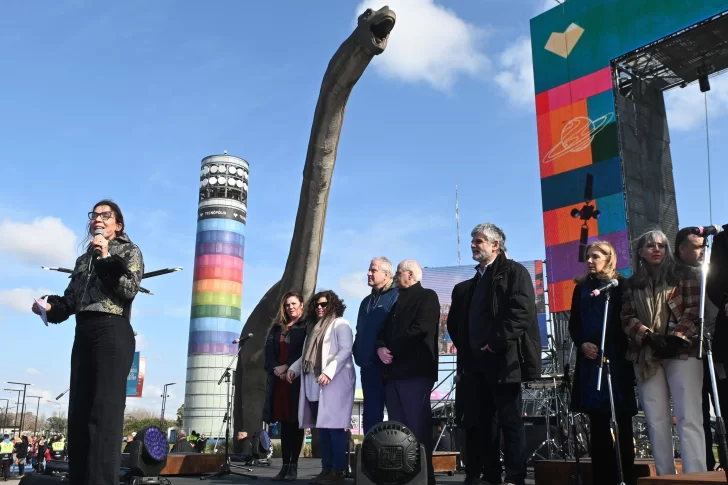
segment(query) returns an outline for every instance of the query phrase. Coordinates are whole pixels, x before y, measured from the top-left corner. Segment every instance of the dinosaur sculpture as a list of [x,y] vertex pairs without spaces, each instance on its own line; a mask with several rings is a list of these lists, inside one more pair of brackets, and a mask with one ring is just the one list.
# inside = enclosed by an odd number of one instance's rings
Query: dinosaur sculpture
[[314,116],[303,174],[301,193],[288,259],[281,280],[271,287],[254,309],[244,326],[241,336],[252,333],[253,337],[247,341],[238,360],[235,380],[236,388],[233,417],[235,430],[247,430],[250,434],[261,429],[267,374],[264,369],[263,349],[268,330],[277,311],[282,295],[289,291],[299,291],[306,301],[312,296],[316,286],[329,193],[347,101],[353,88],[375,55],[381,54],[386,48],[389,35],[395,24],[396,14],[386,6],[376,11],[369,9],[359,16],[357,26],[351,35],[343,42],[330,61],[324,76]]

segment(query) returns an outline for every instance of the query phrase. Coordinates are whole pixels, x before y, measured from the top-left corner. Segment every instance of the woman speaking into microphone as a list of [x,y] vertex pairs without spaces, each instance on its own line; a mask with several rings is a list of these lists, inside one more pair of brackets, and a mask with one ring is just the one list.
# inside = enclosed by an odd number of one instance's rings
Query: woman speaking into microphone
[[[127,236],[122,213],[117,204],[108,199],[97,203],[88,216],[87,237],[90,241],[85,252],[76,261],[69,285],[62,296],[52,295],[47,297],[46,304],[47,320],[52,323],[59,323],[76,314],[76,326],[71,361],[68,444],[70,483],[74,485],[118,485],[120,465],[120,437],[122,432],[126,392],[126,383],[135,350],[135,339],[130,323],[131,305],[139,289],[144,269],[141,251]],[[39,315],[40,310],[35,302],[32,311]]]

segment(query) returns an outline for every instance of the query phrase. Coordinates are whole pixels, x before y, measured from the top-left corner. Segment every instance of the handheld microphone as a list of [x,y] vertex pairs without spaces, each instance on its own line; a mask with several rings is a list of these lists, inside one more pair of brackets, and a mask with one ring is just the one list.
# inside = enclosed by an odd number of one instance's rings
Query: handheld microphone
[[618,280],[616,279],[612,279],[609,283],[597,289],[593,290],[590,294],[591,297],[596,297],[600,295],[600,294],[618,286],[619,284]]
[[[95,258],[99,258],[101,255],[101,250],[98,248],[94,248],[93,254]],[[104,229],[98,228],[94,230],[94,236],[99,235],[103,235],[103,230]]]
[[253,333],[249,333],[248,335],[242,338],[239,338],[232,341],[232,344],[239,344],[253,337]]
[[690,227],[690,233],[698,236],[705,237],[709,236],[714,235],[722,231],[721,227],[717,225],[711,225],[703,227],[704,226]]

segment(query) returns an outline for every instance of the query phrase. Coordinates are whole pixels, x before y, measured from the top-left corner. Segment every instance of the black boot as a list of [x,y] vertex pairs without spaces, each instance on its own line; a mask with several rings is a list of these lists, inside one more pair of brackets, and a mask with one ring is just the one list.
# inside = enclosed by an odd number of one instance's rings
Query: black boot
[[288,470],[286,475],[284,479],[286,481],[293,481],[297,480],[297,463],[291,463],[293,464],[289,464]]
[[289,470],[290,465],[288,464],[283,464],[282,468],[276,476],[272,478],[272,480],[277,481],[283,481],[287,475]]

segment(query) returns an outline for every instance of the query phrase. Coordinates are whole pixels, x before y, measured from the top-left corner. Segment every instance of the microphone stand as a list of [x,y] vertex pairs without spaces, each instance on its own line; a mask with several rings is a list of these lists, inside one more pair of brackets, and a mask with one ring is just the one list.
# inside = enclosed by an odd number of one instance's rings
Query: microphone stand
[[698,321],[700,330],[699,339],[699,350],[698,359],[702,359],[704,346],[707,350],[706,355],[708,362],[712,391],[714,410],[716,417],[716,438],[718,442],[720,464],[724,467],[726,478],[728,482],[728,458],[728,445],[726,439],[726,429],[720,407],[720,401],[717,388],[717,382],[713,360],[712,349],[712,337],[709,332],[705,332],[704,327],[704,318],[706,299],[707,276],[710,264],[711,247],[708,243],[708,237],[704,237],[703,245],[704,249],[704,258],[701,267],[701,279],[700,296],[699,317]]
[[[608,318],[609,305],[611,294],[611,290],[609,290],[604,293],[605,297],[605,304],[603,320],[603,325],[601,338],[601,342],[598,355],[603,358],[604,355],[605,340]],[[597,392],[601,391],[602,373],[603,369],[604,359],[600,357],[600,366],[598,370],[597,387]]]
[[619,433],[614,404],[611,374],[609,366],[609,361],[606,357],[602,357],[602,361],[606,363],[607,380],[611,414],[611,419],[610,426],[612,430],[612,433],[616,458],[618,479],[619,485],[625,485],[623,470],[623,465],[621,459],[621,455],[619,437]]
[[[225,415],[223,421],[225,424],[225,441],[224,460],[219,472],[206,476],[200,478],[200,480],[205,480],[209,478],[217,478],[232,475],[240,476],[257,480],[257,476],[239,472],[232,471],[230,467],[229,447],[230,437],[232,400],[231,399],[231,369],[235,361],[239,355],[244,343],[248,339],[244,339],[240,341],[238,350],[223,373],[218,382],[220,386],[224,379],[227,384],[227,393],[226,398],[227,406]],[[252,472],[252,469],[245,469],[247,470]]]
[[[574,414],[569,408],[568,415],[568,426],[571,437],[571,441],[573,448],[573,453],[575,461],[575,475],[572,476],[574,485],[583,485],[579,452],[578,436],[576,428],[576,424],[574,418]],[[563,389],[564,395],[568,397],[569,407],[571,404],[571,387],[570,366],[570,362],[564,365]],[[564,456],[564,461],[566,461],[566,452]]]

